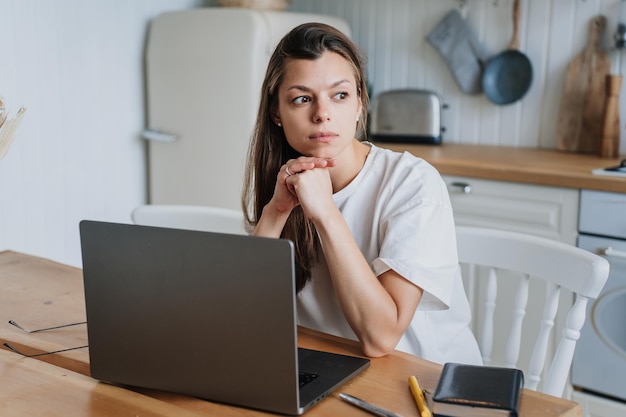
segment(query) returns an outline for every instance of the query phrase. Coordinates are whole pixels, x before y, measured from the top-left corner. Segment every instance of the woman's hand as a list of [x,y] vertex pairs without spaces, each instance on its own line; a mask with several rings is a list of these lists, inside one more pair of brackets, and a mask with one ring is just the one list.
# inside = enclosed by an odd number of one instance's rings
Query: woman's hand
[[306,216],[314,221],[321,218],[328,209],[336,207],[332,199],[333,189],[329,170],[327,168],[335,166],[335,160],[300,157],[298,159],[288,161],[285,165],[285,171],[288,175],[285,182],[288,190],[295,196],[297,201],[301,206]]
[[[290,210],[299,204],[302,205],[302,198],[316,195],[320,192],[324,194],[332,195],[332,186],[329,173],[325,168],[329,168],[335,166],[335,161],[333,160],[308,157],[300,157],[286,162],[281,168],[278,176],[274,195],[278,202],[283,199],[286,204],[288,199],[293,205],[288,209]],[[283,195],[286,190],[290,196]],[[306,203],[303,207],[306,213]],[[284,175],[284,180],[280,180]]]
[[[315,194],[313,187],[320,179],[314,179],[320,176],[322,182],[330,183],[330,176],[326,169],[335,166],[335,160],[310,157],[300,157],[286,162],[279,170],[273,195],[271,200],[265,207],[253,234],[258,236],[279,237],[291,211],[297,206],[301,204],[301,196],[306,196],[308,202]],[[320,172],[313,176],[302,176],[303,173],[313,173],[317,168]],[[332,195],[332,187],[328,195]],[[306,214],[306,204],[303,208]],[[311,190],[305,194],[304,190]]]

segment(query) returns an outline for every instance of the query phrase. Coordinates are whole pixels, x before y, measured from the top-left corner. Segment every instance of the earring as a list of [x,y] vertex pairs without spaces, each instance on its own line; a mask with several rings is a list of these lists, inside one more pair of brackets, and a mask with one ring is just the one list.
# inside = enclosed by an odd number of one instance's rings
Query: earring
[[282,127],[282,123],[280,122],[278,122],[277,125],[278,127]]

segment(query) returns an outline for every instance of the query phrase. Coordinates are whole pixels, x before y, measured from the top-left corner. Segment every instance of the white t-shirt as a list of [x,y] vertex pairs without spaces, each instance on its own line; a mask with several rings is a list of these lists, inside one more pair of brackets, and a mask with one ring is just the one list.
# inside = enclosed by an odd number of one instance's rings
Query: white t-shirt
[[[461,278],[457,255],[454,219],[447,188],[437,170],[426,162],[407,153],[398,153],[370,144],[371,150],[361,171],[351,183],[333,196],[365,258],[377,276],[391,269],[424,290],[423,295],[412,321],[395,349],[411,353],[436,363],[454,362],[482,364],[476,341],[469,327],[471,314]],[[323,259],[313,268],[312,278],[298,295],[298,321],[300,325],[339,336],[357,340],[356,336],[347,322],[338,304],[326,264]]]

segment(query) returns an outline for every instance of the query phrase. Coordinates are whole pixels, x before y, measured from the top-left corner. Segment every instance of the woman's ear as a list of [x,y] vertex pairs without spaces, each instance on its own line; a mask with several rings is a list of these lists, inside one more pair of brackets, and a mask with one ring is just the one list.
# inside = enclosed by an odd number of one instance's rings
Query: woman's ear
[[362,101],[361,103],[359,100],[359,104],[357,110],[356,117],[356,121],[358,122],[361,116],[362,111],[363,107]]
[[280,127],[282,126],[281,120],[279,115],[276,113],[272,115],[272,119],[275,124]]

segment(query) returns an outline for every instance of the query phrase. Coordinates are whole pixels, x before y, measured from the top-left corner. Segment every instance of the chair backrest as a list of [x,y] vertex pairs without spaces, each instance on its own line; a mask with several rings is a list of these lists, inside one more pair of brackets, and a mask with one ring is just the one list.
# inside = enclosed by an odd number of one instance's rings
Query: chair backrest
[[[480,267],[475,269],[468,268],[471,286],[479,283],[471,281],[483,278],[487,281],[480,286],[480,318],[474,323],[478,341],[485,365],[524,368],[518,364],[521,344],[531,343],[531,353],[525,372],[525,387],[537,391],[541,376],[545,374],[540,391],[552,395],[562,397],[568,377],[576,344],[586,317],[587,301],[597,298],[608,277],[610,265],[606,259],[585,250],[560,242],[536,236],[507,231],[465,226],[457,226],[457,237],[459,263]],[[506,326],[498,325],[498,329],[509,328],[508,334],[494,335],[494,322],[501,319],[495,308],[503,308],[497,301],[503,298],[498,290],[498,282],[502,286],[512,288],[512,301],[506,302],[504,308],[510,310],[510,323]],[[527,305],[532,312],[538,302],[541,306],[542,312],[536,323],[533,338],[522,337],[522,328],[525,323]],[[505,338],[502,364],[492,364],[494,337]],[[568,310],[561,335],[552,335],[555,318],[560,307]],[[540,301],[529,301],[529,295],[536,296],[538,291],[529,291],[531,281],[540,280],[545,282],[539,294]],[[554,356],[546,358],[552,336],[558,339]],[[571,297],[563,301],[560,296],[561,289]],[[504,278],[515,282],[515,286],[502,282]],[[513,280],[516,272],[521,279]]]
[[156,226],[214,232],[236,234],[246,234],[244,226],[244,217],[242,212],[232,209],[216,207],[179,205],[142,205],[135,208],[131,214],[131,218],[134,223],[140,225]]

